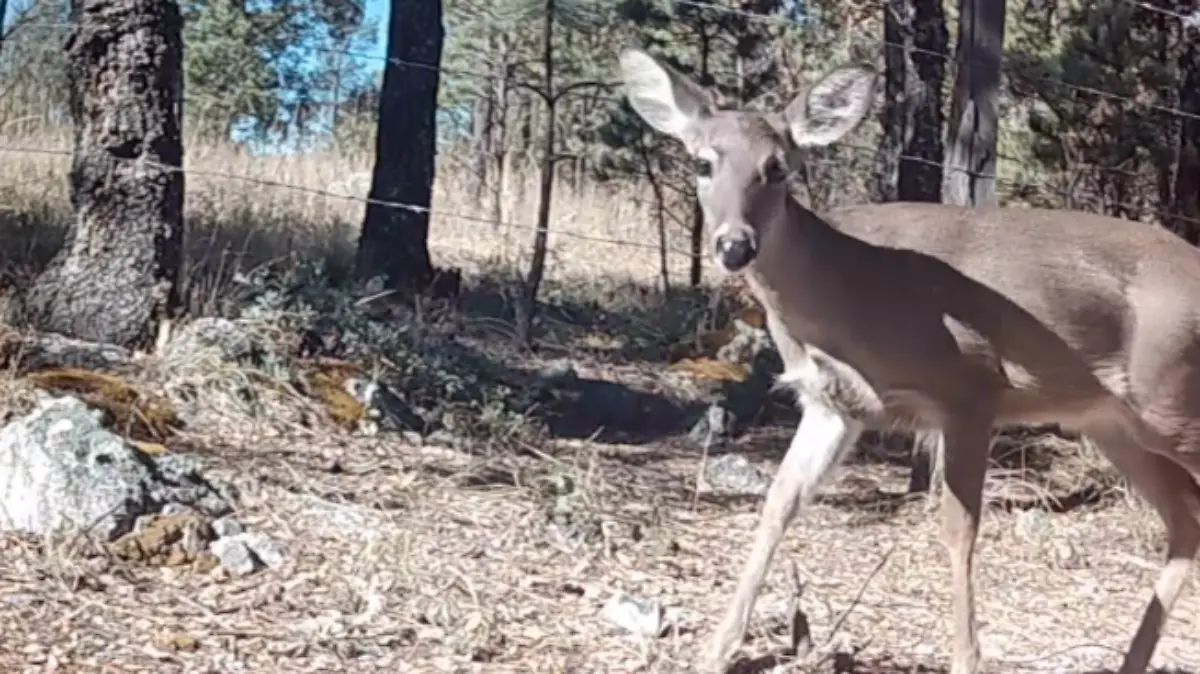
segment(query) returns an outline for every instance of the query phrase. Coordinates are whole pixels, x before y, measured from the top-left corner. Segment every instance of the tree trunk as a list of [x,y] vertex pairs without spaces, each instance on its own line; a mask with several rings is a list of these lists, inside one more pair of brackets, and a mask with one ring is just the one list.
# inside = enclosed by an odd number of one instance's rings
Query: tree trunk
[[900,201],[941,202],[944,153],[943,138],[944,130],[943,91],[945,76],[945,58],[949,37],[941,0],[912,0],[913,10],[911,17],[910,36],[913,48],[910,54],[913,75],[920,84],[911,104],[911,132],[906,141],[900,164],[898,193]]
[[[494,76],[493,100],[497,108],[494,113],[494,126],[489,143],[489,152],[493,167],[490,188],[491,207],[490,212],[494,230],[502,229],[501,224],[506,221],[505,202],[510,176],[508,157],[509,130],[511,120],[508,65],[509,49],[507,38],[500,36],[494,55],[496,62]],[[507,238],[508,230],[504,229],[503,235]]]
[[[697,196],[693,194],[691,198],[692,216],[690,248],[691,257],[689,271],[689,285],[694,288],[699,287],[702,280],[702,262],[704,230],[704,220],[703,211]],[[708,87],[712,85],[712,80],[709,70],[710,44],[705,24],[701,24],[698,28],[698,34],[700,38],[700,58],[698,74],[698,81],[701,86]]]
[[1194,245],[1200,244],[1200,118],[1200,61],[1200,48],[1193,42],[1187,45],[1184,53],[1179,60],[1181,79],[1179,91],[1179,108],[1191,116],[1181,119],[1178,147],[1178,164],[1173,192],[1174,203],[1169,209],[1175,216],[1170,225],[1175,232]]
[[370,193],[373,202],[368,205],[358,247],[357,272],[361,279],[383,276],[387,287],[410,292],[423,292],[433,280],[433,270],[428,248],[428,236],[435,167],[437,98],[443,38],[442,5],[440,0],[392,0],[387,55],[391,60],[385,65],[376,138],[376,160]]
[[536,314],[537,298],[543,278],[548,242],[548,234],[555,169],[556,140],[555,131],[557,94],[554,84],[554,63],[553,30],[555,19],[555,0],[545,0],[542,37],[542,62],[545,80],[543,94],[546,107],[546,123],[543,133],[543,145],[539,177],[539,195],[537,215],[537,227],[533,244],[533,253],[529,270],[524,282],[520,301],[517,305],[516,337],[520,345],[529,346],[532,340],[533,322]]
[[908,40],[910,35],[909,24],[908,0],[888,0],[883,4],[884,18],[884,60],[885,64],[884,81],[885,103],[882,111],[883,149],[877,187],[879,200],[886,202],[899,200],[900,162],[907,133],[910,101],[907,91],[908,75]]
[[957,53],[957,72],[951,115],[953,149],[947,172],[945,201],[966,206],[997,205],[996,180],[997,107],[1005,16],[1005,2],[1001,0],[959,0],[959,23]]
[[171,316],[179,306],[178,281],[182,258],[184,176],[181,170],[183,150],[180,129],[182,90],[182,18],[175,0],[79,0],[76,28],[66,46],[70,63],[71,109],[75,127],[75,144],[70,181],[75,218],[60,252],[14,307],[15,319],[38,329],[93,341],[132,346],[146,345],[153,337],[157,320]]

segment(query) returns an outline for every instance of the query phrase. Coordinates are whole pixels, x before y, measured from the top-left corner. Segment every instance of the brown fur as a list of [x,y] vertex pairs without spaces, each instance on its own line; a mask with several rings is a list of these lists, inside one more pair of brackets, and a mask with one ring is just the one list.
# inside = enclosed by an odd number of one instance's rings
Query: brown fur
[[795,389],[806,412],[766,499],[751,553],[703,664],[710,671],[723,669],[740,642],[771,558],[786,526],[863,429],[904,427],[940,431],[944,442],[945,528],[953,594],[951,674],[977,674],[980,660],[971,577],[990,431],[1005,424],[1055,422],[1087,435],[1157,509],[1167,529],[1169,556],[1119,672],[1140,674],[1147,669],[1168,614],[1181,592],[1200,540],[1200,324],[1200,252],[1161,228],[1083,212],[900,203],[854,206],[818,215],[801,206],[768,168],[781,158],[794,167],[802,147],[832,144],[859,124],[871,106],[877,77],[865,67],[835,69],[778,115],[716,110],[702,88],[639,51],[621,55],[629,102],[650,125],[679,139],[707,170],[698,176],[698,195],[714,240],[714,256],[728,271],[742,275],[766,312],[767,326],[786,366],[781,382]]

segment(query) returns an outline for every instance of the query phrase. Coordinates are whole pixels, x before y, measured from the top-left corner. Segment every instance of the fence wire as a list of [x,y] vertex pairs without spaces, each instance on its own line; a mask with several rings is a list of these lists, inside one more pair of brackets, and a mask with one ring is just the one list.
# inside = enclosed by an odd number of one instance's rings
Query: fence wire
[[[135,161],[163,170],[245,183],[263,187],[422,213],[495,229],[538,231],[537,224],[509,220],[505,221],[449,210],[355,195],[275,180],[227,172],[171,166],[143,159],[117,158],[122,161]],[[1200,120],[1200,115],[1139,100],[1133,97],[1094,88],[1049,75],[1005,72],[1008,77],[1045,83],[1189,120]],[[441,74],[483,80],[493,77],[494,73],[481,73],[443,65],[439,66],[359,51],[312,46],[313,51],[350,58],[378,61],[396,66],[436,71]],[[945,172],[960,172],[995,180],[997,185],[1013,192],[1034,191],[1074,200],[1076,195],[1041,184],[1018,181],[995,175],[982,175],[917,156],[899,155],[893,159],[937,166]],[[697,9],[740,16],[751,21],[798,27],[812,24],[777,15],[766,15],[694,0],[672,0],[674,4],[690,6]],[[550,226],[550,234],[555,237],[641,249],[661,251],[661,245],[559,229]],[[1105,208],[1118,207],[1176,222],[1185,222],[1200,228],[1200,219],[1147,207],[1143,205],[1090,196],[1080,201],[1098,202]],[[1136,10],[1152,12],[1179,20],[1186,30],[1200,28],[1200,8],[1187,15],[1134,0],[1120,0]],[[620,96],[597,94],[595,90],[618,90],[620,82],[588,82],[592,92],[574,91],[567,93],[615,105],[623,101]],[[896,47],[950,61],[956,58],[952,54],[922,49],[866,34],[865,39],[882,47]],[[0,145],[0,153],[65,156],[70,158],[72,150]],[[6,37],[11,39],[17,31],[42,28],[59,30],[71,28],[70,24],[56,23],[50,24],[20,21],[9,27]],[[882,152],[879,148],[840,142],[839,146],[876,157]],[[1086,173],[1095,171],[1128,172],[1107,167],[1075,167],[1060,173]],[[694,253],[668,247],[667,253],[692,258]],[[1019,158],[1000,155],[997,160],[1018,163],[1027,161]],[[813,159],[806,162],[811,165],[837,162]],[[702,264],[708,263],[707,256],[702,255]],[[336,100],[327,105],[339,105]]]

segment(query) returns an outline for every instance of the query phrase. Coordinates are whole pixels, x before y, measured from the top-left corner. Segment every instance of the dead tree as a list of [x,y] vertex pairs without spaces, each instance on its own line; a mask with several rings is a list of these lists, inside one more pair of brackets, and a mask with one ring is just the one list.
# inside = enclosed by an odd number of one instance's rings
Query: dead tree
[[77,0],[77,23],[68,42],[71,111],[75,127],[75,145],[70,180],[71,197],[75,215],[62,249],[14,307],[14,322],[89,340],[126,345],[144,344],[153,337],[155,322],[173,314],[179,304],[178,280],[182,258],[184,176],[181,171],[183,151],[180,130],[182,75],[182,20],[176,0]]
[[547,252],[551,203],[553,197],[554,169],[556,158],[556,120],[557,104],[562,92],[556,91],[554,80],[554,44],[555,0],[545,0],[542,30],[542,63],[544,74],[544,89],[535,89],[535,93],[542,97],[546,106],[546,119],[539,179],[539,195],[537,215],[537,227],[533,244],[533,254],[516,309],[516,325],[517,341],[524,346],[531,343],[538,294],[543,277]]

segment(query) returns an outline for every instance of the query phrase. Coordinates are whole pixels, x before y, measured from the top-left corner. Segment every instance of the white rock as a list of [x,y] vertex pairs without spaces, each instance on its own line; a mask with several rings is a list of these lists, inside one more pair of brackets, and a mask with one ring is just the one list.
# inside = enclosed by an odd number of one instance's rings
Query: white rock
[[663,632],[663,610],[657,602],[635,598],[624,594],[617,594],[610,598],[602,610],[602,615],[605,619],[624,630],[638,635],[657,637]]

